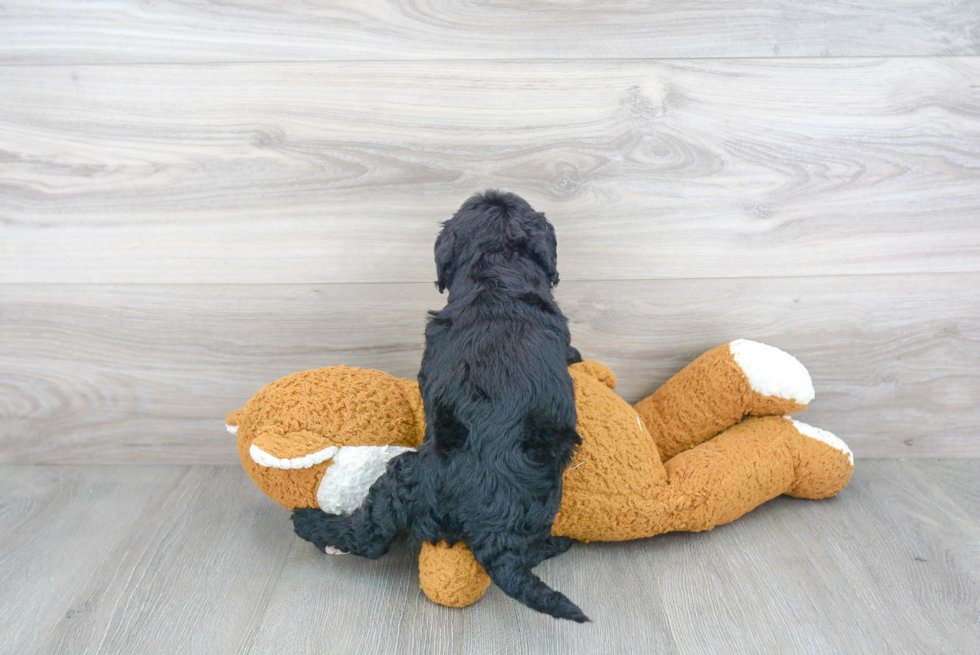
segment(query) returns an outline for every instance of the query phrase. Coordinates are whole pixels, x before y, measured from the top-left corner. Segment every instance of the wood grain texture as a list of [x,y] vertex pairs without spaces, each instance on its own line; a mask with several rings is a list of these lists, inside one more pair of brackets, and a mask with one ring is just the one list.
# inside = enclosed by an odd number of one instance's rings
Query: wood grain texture
[[[808,524],[800,520],[798,502],[778,497],[732,523],[701,534],[674,533],[655,538],[647,548],[630,552],[638,575],[657,581],[675,640],[685,653],[889,653],[887,640],[834,562],[816,542],[815,534],[821,532],[823,522],[837,520],[837,499],[822,501],[818,517]],[[856,477],[840,496],[862,494],[860,472],[867,466],[880,466],[881,461],[859,461]],[[856,541],[847,545],[848,550],[858,548]]]
[[[349,557],[325,557],[303,542],[295,543],[261,628],[252,646],[253,652],[288,652],[404,654],[507,653],[534,655],[578,653],[677,653],[655,584],[645,584],[633,566],[625,565],[632,551],[629,545],[615,544],[608,548],[577,548],[562,556],[560,562],[543,564],[535,572],[551,585],[580,603],[593,622],[581,628],[535,613],[516,603],[493,586],[475,606],[461,611],[436,605],[427,599],[418,586],[417,549],[401,548],[377,562]],[[615,598],[596,593],[594,573],[601,570],[603,588],[619,590]],[[326,589],[344,589],[345,594],[329,593]],[[350,629],[357,625],[370,625],[370,629]],[[610,566],[611,561],[619,561],[621,566]]]
[[245,652],[259,629],[272,589],[279,578],[290,543],[294,540],[287,512],[269,502],[238,467],[194,467],[183,476],[175,488],[138,514],[116,518],[132,524],[132,529],[72,601],[72,609],[85,611],[59,621],[38,649],[44,653],[110,652],[140,653],[178,652],[187,653]]
[[0,629],[0,653],[27,653],[43,639],[58,622],[73,624],[95,608],[86,602],[72,603],[76,596],[117,545],[132,529],[132,518],[139,516],[156,495],[172,490],[186,471],[177,467],[104,467],[100,468],[0,466]]
[[[0,461],[11,463],[96,463],[105,462],[236,463],[234,441],[224,430],[223,419],[267,383],[295,371],[340,364],[374,368],[414,380],[421,358],[425,312],[446,302],[431,285],[0,285]],[[735,338],[750,338],[780,347],[795,355],[810,369],[818,397],[800,419],[839,434],[860,457],[977,457],[980,453],[976,427],[980,422],[980,274],[945,274],[812,278],[561,282],[556,295],[570,322],[573,342],[585,355],[606,363],[618,374],[620,395],[632,402],[646,396],[703,351]]]
[[[958,516],[967,516],[971,521],[980,515],[980,485],[976,484],[980,477],[980,459],[945,459],[941,460],[928,460],[913,468],[918,471],[950,498],[960,509]],[[980,554],[980,548],[976,551]]]
[[[262,496],[239,467],[2,467],[0,481],[4,593],[0,608],[1,653],[160,652],[256,653],[287,652],[410,654],[490,653],[619,655],[623,653],[967,653],[980,639],[976,617],[980,609],[980,529],[975,522],[977,460],[859,461],[850,485],[836,498],[824,501],[777,498],[728,525],[698,534],[675,533],[632,542],[581,544],[535,570],[544,579],[570,596],[589,613],[594,623],[578,625],[535,614],[493,588],[476,605],[460,610],[433,605],[418,589],[416,550],[401,545],[379,561],[324,556],[291,534],[286,511]],[[40,608],[56,620],[44,630],[24,631]],[[91,526],[86,532],[57,533],[69,523]],[[33,549],[9,548],[11,537],[36,544]],[[68,574],[81,582],[80,590],[64,583]],[[111,504],[123,515],[107,516]]]
[[980,57],[891,59],[789,59],[656,61],[370,62],[175,66],[0,66],[0,282],[62,283],[242,283],[427,282],[433,279],[432,245],[439,226],[470,193],[493,185],[517,191],[550,216],[558,230],[561,271],[565,280],[646,279],[979,271],[980,255]]
[[98,4],[65,1],[5,2],[0,27],[0,62],[31,63],[97,63],[373,59],[449,59],[713,57],[921,55],[978,54],[980,12],[970,0],[940,3],[915,0],[869,3],[841,1],[814,4],[795,0],[747,0],[743,2],[680,0],[606,0],[601,2],[499,1],[495,2],[350,0],[321,3],[291,1],[267,3],[244,0],[230,2],[122,1]]
[[[952,495],[941,489],[950,485],[929,474],[929,465],[920,470],[917,463],[908,461],[876,462],[874,466],[859,467],[849,488],[840,494],[833,520],[821,521],[816,541],[868,611],[870,621],[878,627],[894,653],[972,652],[980,641],[980,528],[975,513],[967,516],[955,498],[976,487],[976,460],[963,466],[972,469],[973,476],[966,486],[955,489]],[[800,507],[801,524],[812,523],[816,514],[827,510],[805,504]],[[859,492],[847,494],[857,483]]]

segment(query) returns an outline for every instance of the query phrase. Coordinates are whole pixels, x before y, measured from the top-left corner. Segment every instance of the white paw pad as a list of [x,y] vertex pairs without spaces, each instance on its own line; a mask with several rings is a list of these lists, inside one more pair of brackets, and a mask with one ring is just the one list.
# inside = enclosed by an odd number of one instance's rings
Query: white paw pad
[[729,343],[729,349],[736,363],[746,375],[752,389],[763,396],[795,400],[798,404],[808,405],[815,396],[811,378],[805,367],[792,355],[770,345],[744,339],[739,339]]
[[835,449],[847,455],[850,463],[853,467],[854,461],[853,454],[845,442],[834,434],[830,432],[795,420],[787,416],[786,418],[792,421],[794,426],[800,434],[826,443]]

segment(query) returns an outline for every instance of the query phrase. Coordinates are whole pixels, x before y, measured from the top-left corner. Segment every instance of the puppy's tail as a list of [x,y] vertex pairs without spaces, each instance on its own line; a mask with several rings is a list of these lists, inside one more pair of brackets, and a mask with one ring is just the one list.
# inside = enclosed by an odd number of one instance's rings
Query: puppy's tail
[[318,508],[295,508],[292,518],[296,534],[315,545],[321,551],[339,551],[375,560],[387,553],[393,543],[409,530],[410,513],[406,504],[411,497],[407,477],[416,453],[408,452],[391,459],[385,473],[375,481],[363,503],[350,515],[329,514]]
[[473,548],[473,554],[493,582],[509,596],[535,610],[558,618],[571,620],[580,623],[591,621],[577,606],[561,593],[553,590],[533,574],[515,551],[508,550],[492,553],[480,548]]

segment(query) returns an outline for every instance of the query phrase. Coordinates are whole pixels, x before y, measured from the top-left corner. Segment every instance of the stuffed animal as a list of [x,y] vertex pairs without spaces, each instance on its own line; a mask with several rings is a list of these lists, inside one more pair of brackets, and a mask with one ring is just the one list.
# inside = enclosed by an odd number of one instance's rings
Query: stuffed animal
[[[563,497],[551,533],[585,542],[638,539],[672,531],[703,531],[731,521],[780,494],[816,500],[833,496],[847,485],[853,470],[853,455],[844,442],[830,433],[784,416],[802,409],[815,397],[809,373],[794,357],[774,347],[748,340],[735,340],[704,353],[648,397],[631,407],[613,391],[617,381],[611,370],[588,359],[568,367],[574,383],[581,445],[563,477]],[[329,513],[348,514],[357,508],[390,459],[421,444],[425,426],[418,383],[377,371],[340,366],[295,373],[264,387],[240,410],[227,416],[228,429],[237,435],[241,463],[260,489],[286,508],[317,507]],[[433,602],[461,608],[477,601],[491,582],[464,544],[423,543],[419,561],[421,587]]]

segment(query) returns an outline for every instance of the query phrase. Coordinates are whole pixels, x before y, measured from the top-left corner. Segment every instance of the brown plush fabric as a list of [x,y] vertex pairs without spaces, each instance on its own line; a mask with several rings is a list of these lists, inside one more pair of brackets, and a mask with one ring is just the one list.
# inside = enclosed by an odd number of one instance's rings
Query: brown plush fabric
[[662,461],[666,461],[714,436],[746,415],[760,416],[791,414],[807,407],[792,400],[763,396],[752,390],[747,377],[735,361],[726,343],[703,354],[669,380],[653,394],[637,403],[634,408],[656,441]]
[[617,385],[617,380],[615,374],[610,369],[598,362],[593,360],[584,360],[576,364],[572,365],[571,370],[586,373],[590,377],[601,382],[610,389],[615,389]]
[[582,439],[582,443],[563,477],[563,495],[561,507],[555,519],[553,533],[584,541],[616,541],[646,536],[638,517],[648,510],[648,499],[658,497],[666,484],[666,475],[653,439],[639,423],[636,412],[608,386],[608,370],[595,362],[585,361],[568,367],[573,379],[578,415],[577,429]]
[[412,412],[413,420],[413,429],[407,437],[410,443],[404,444],[416,447],[422,443],[425,434],[426,424],[422,399],[418,382],[414,380],[402,379],[398,379],[396,382],[402,395]]
[[672,531],[703,531],[734,520],[762,503],[786,492],[794,481],[794,459],[788,443],[789,431],[796,432],[790,421],[777,417],[766,417],[746,420],[729,428],[705,443],[677,455],[665,464],[669,481],[669,511],[649,524],[650,534]]
[[[613,373],[597,362],[587,360],[568,367],[574,383],[581,446],[564,475],[563,501],[552,534],[588,541],[612,541],[647,537],[669,531],[701,531],[733,520],[783,492],[802,498],[827,498],[845,487],[854,469],[846,454],[823,442],[800,434],[793,422],[778,415],[804,408],[792,400],[764,397],[753,390],[725,344],[699,357],[651,396],[631,407],[611,390],[617,385]],[[417,383],[376,371],[339,367],[294,374],[264,387],[240,411],[228,415],[228,425],[238,425],[239,451],[245,470],[265,493],[288,508],[316,506],[316,491],[330,460],[306,469],[277,469],[258,466],[248,453],[253,442],[278,459],[302,457],[331,445],[419,445],[425,432],[422,405]],[[465,545],[424,544],[420,558],[421,587],[434,602],[458,608],[476,602],[490,582]]]
[[849,483],[854,467],[848,455],[824,442],[801,435],[794,427],[789,440],[794,457],[795,467],[795,478],[793,484],[785,493],[793,497],[807,499],[825,499],[836,495]]
[[279,459],[289,459],[300,458],[332,446],[333,444],[322,434],[304,430],[293,431],[285,433],[270,426],[264,426],[253,440],[252,444],[263,451]]
[[420,585],[422,589],[430,599],[439,604],[451,607],[464,607],[472,604],[478,600],[489,586],[490,579],[465,545],[459,542],[450,548],[444,541],[437,544],[424,543],[419,557]]
[[283,469],[262,467],[253,461],[249,453],[250,442],[246,439],[239,439],[238,448],[242,465],[253,481],[264,493],[287,509],[293,509],[301,507],[317,507],[317,490],[324,474],[331,461],[327,461],[306,469]]
[[242,410],[229,414],[226,421],[229,426],[238,426],[238,450],[243,466],[259,488],[286,508],[316,507],[316,493],[323,475],[333,461],[327,461],[305,469],[279,469],[260,466],[252,458],[248,450],[253,443],[275,457],[285,459],[304,457],[332,445],[391,445],[415,447],[421,443],[424,433],[424,422],[417,381],[400,380],[385,372],[340,366],[295,373],[269,384],[253,396]]

